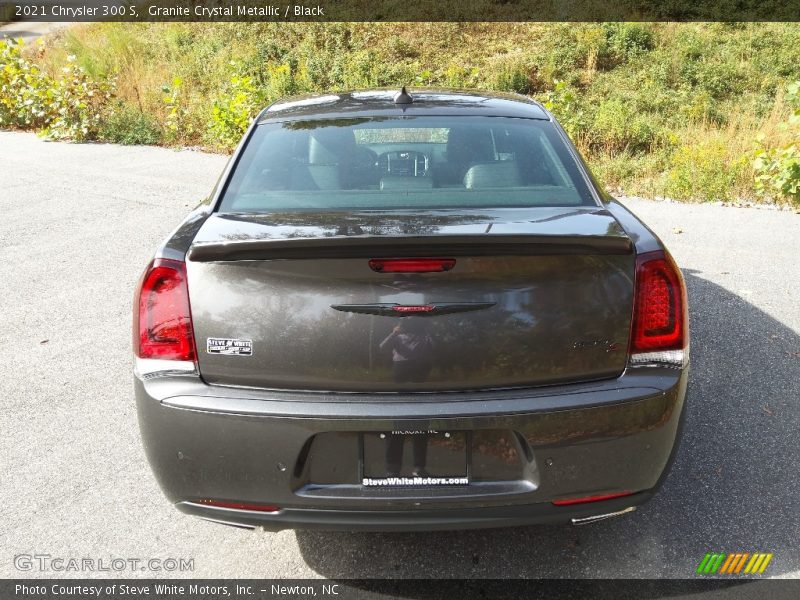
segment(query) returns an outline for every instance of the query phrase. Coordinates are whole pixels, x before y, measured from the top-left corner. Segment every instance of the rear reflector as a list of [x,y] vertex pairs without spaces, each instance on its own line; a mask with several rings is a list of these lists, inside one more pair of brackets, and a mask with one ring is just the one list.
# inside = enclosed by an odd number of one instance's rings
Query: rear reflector
[[609,494],[572,498],[551,501],[553,505],[560,506],[588,503],[612,499],[631,495],[634,493],[629,491],[624,491],[624,492]]
[[658,363],[683,365],[688,337],[687,331],[688,319],[685,285],[679,270],[670,255],[663,251],[639,254],[636,264],[634,311],[632,322],[630,346],[630,364]]
[[448,271],[454,267],[456,260],[451,258],[393,258],[389,259],[373,259],[369,260],[369,266],[374,271],[384,273],[415,273],[438,272]]
[[196,357],[191,318],[185,264],[180,261],[164,259],[155,259],[144,274],[135,303],[134,316],[134,353],[138,358],[180,361],[194,361]]
[[251,511],[265,512],[270,513],[275,513],[280,511],[279,507],[273,505],[259,504],[239,502],[208,499],[199,500],[199,504],[222,508]]

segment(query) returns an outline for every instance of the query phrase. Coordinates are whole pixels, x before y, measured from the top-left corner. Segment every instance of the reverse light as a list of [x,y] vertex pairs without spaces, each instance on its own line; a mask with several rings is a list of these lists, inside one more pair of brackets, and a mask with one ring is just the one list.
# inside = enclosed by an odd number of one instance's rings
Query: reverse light
[[272,505],[219,500],[209,499],[203,499],[198,502],[203,505],[221,508],[272,513],[276,513],[280,511],[279,507]]
[[579,497],[555,500],[551,502],[553,505],[560,506],[588,503],[629,496],[634,493],[630,491],[626,491],[617,493]]
[[629,350],[629,365],[664,365],[676,367],[685,366],[688,355],[688,314],[685,285],[681,273],[671,256],[663,250],[642,254],[637,257],[636,264],[634,307]]
[[456,260],[451,258],[392,258],[388,259],[373,259],[369,260],[369,266],[374,271],[382,273],[414,273],[443,272],[451,270],[455,266]]
[[134,354],[141,359],[154,359],[174,361],[194,361],[196,357],[190,309],[185,262],[166,259],[155,259],[145,272],[136,298],[134,313],[136,321],[134,325]]

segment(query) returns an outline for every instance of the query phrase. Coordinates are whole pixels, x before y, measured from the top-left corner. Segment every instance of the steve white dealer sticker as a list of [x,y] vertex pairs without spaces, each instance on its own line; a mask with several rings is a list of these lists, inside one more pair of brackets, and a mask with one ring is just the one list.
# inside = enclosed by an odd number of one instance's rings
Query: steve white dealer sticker
[[207,352],[210,354],[234,355],[241,356],[252,356],[252,340],[240,339],[214,338],[207,338]]

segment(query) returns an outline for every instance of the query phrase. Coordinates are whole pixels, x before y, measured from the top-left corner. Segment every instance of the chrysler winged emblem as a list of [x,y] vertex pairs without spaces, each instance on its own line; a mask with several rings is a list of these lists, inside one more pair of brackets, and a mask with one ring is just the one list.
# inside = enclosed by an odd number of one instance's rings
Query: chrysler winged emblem
[[354,304],[332,305],[331,307],[337,311],[395,317],[416,316],[424,317],[458,313],[487,309],[497,304],[492,302],[436,302],[418,305],[410,305],[394,303]]

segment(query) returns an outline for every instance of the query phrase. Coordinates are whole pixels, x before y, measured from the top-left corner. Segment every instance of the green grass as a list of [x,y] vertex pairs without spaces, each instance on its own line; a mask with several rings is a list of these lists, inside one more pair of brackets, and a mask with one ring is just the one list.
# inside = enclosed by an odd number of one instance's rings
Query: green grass
[[755,197],[753,158],[756,135],[763,134],[765,148],[786,146],[797,139],[797,129],[780,127],[792,109],[782,101],[787,84],[800,79],[800,25],[788,23],[723,24],[719,23],[610,23],[588,24],[544,23],[234,23],[110,24],[75,26],[33,58],[54,78],[72,54],[92,79],[115,83],[115,103],[121,103],[121,114],[98,135],[115,141],[204,146],[216,150],[230,150],[243,126],[256,110],[281,96],[309,92],[384,86],[438,86],[513,91],[539,97],[555,112],[606,185],[631,193],[697,200],[730,200]]

